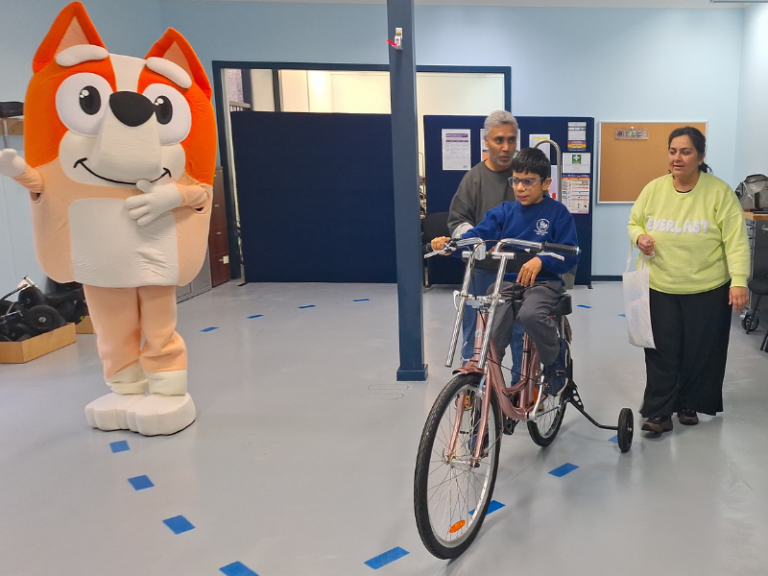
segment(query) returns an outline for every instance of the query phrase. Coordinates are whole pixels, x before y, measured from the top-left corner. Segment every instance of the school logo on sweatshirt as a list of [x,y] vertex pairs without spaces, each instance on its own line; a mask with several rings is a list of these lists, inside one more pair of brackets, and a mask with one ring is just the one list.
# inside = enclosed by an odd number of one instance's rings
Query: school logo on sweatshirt
[[536,224],[536,231],[535,229],[536,234],[541,236],[546,235],[550,225],[549,221],[545,219],[539,219]]
[[656,231],[665,232],[671,232],[679,234],[684,233],[691,233],[695,234],[702,233],[706,234],[710,223],[706,220],[695,220],[693,221],[687,220],[681,224],[678,220],[656,219],[649,217],[646,226],[646,232]]

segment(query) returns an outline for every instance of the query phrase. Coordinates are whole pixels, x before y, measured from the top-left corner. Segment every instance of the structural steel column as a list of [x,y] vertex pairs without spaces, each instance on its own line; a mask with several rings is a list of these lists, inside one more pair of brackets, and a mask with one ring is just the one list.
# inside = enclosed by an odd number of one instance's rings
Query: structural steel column
[[422,381],[427,379],[427,366],[424,361],[422,295],[423,263],[420,246],[421,234],[418,177],[418,163],[414,13],[413,0],[387,0],[388,28],[389,39],[395,39],[395,28],[402,29],[401,49],[390,48],[390,75],[394,189],[394,206],[398,287],[399,341],[400,366],[397,372],[397,381]]

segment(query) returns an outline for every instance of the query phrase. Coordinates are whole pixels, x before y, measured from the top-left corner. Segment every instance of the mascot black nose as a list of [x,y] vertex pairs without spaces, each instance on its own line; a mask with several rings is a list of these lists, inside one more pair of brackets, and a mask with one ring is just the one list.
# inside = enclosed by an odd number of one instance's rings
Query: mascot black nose
[[154,113],[154,105],[149,99],[142,95],[134,92],[126,91],[120,91],[111,94],[109,100],[109,106],[116,118],[122,123],[131,127],[136,127],[141,125],[151,118]]

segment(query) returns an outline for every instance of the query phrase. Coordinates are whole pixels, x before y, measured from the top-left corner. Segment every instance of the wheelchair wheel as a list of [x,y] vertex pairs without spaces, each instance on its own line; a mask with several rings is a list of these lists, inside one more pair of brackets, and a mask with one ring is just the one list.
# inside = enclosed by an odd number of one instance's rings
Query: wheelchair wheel
[[618,421],[618,431],[617,436],[619,448],[623,454],[629,451],[631,447],[633,439],[633,435],[634,419],[632,410],[628,408],[623,408],[620,413]]
[[26,309],[30,309],[35,306],[45,304],[46,300],[45,296],[40,289],[35,286],[29,286],[20,291],[17,301]]
[[759,325],[759,317],[755,310],[750,310],[745,313],[744,318],[741,319],[741,325],[748,335],[752,331],[756,330]]
[[60,315],[55,308],[45,305],[39,305],[31,308],[24,313],[25,322],[32,332],[39,334],[51,331],[64,325],[65,321]]
[[[491,500],[497,472],[501,435],[500,411],[495,396],[492,396],[484,445],[484,457],[477,463],[472,462],[480,419],[482,399],[477,390],[480,378],[477,374],[457,376],[448,383],[436,400],[425,423],[418,449],[414,481],[414,503],[416,522],[421,539],[428,551],[439,559],[457,558],[469,547],[479,532]],[[457,423],[459,427],[453,454],[448,454],[451,438]]]

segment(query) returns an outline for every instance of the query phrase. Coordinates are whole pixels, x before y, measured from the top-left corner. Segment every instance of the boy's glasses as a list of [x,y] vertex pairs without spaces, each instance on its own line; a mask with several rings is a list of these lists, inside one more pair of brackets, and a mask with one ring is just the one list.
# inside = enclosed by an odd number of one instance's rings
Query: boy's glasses
[[520,179],[515,177],[510,177],[508,180],[510,184],[513,188],[519,184],[521,184],[525,189],[532,187],[536,183],[544,180],[544,178],[532,179],[528,178],[524,179]]

